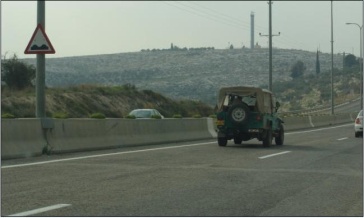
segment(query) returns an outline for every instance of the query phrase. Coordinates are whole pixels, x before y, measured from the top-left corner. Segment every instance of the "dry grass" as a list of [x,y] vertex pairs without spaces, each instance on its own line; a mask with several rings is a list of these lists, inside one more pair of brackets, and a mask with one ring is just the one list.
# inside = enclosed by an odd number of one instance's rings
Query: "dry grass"
[[[107,118],[119,118],[126,117],[131,110],[138,108],[154,108],[160,111],[166,117],[171,117],[175,114],[181,114],[185,117],[191,117],[196,114],[201,114],[204,118],[213,114],[213,109],[207,105],[200,102],[190,101],[177,102],[172,100],[152,91],[138,91],[134,86],[130,85],[108,87],[92,85],[82,85],[69,88],[47,88],[45,92],[46,94],[46,113],[48,117],[67,118],[87,118],[96,113],[104,114]],[[26,89],[21,91],[5,88],[2,93],[2,98],[1,102],[2,114],[6,113],[11,114],[18,118],[29,117],[35,117],[35,90],[31,88]]]

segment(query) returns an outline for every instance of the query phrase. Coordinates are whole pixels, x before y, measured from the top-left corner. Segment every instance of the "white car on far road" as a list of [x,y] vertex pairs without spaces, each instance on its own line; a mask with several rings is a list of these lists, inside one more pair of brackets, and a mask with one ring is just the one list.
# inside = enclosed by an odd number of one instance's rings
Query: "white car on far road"
[[155,118],[164,119],[164,117],[158,110],[154,109],[135,109],[129,113],[129,116],[133,116],[137,119],[142,118]]
[[357,116],[355,120],[355,127],[354,125],[355,133],[355,137],[359,137],[361,135],[362,137],[363,133],[363,110],[361,110]]

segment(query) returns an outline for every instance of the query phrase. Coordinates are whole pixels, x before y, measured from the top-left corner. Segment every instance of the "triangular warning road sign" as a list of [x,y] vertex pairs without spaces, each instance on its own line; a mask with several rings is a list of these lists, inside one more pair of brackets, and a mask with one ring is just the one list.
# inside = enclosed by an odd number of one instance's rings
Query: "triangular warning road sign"
[[24,52],[26,54],[53,54],[56,52],[55,51],[43,28],[41,24],[38,24]]

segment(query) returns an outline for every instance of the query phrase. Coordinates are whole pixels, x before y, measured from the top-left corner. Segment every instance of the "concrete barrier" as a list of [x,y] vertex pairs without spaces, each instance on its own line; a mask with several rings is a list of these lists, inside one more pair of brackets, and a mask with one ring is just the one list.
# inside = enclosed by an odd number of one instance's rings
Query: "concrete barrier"
[[302,129],[311,128],[313,127],[311,121],[310,123],[310,119],[308,116],[304,116],[302,117],[287,117],[283,119],[284,123],[285,131],[297,130]]
[[316,127],[321,127],[330,126],[335,124],[335,116],[329,115],[324,115],[318,116],[318,115],[316,116],[310,116],[312,120],[312,122],[315,128]]
[[340,124],[346,123],[353,122],[352,118],[351,118],[350,114],[337,114],[333,115],[322,115],[310,116],[312,120],[314,127],[322,127]]
[[90,119],[78,119],[54,120],[54,127],[47,135],[51,150],[54,153],[103,149],[121,147],[165,143],[178,142],[214,138],[208,130],[208,123],[207,119],[202,118],[200,119],[135,119],[106,119],[102,120]]
[[47,144],[45,140],[43,135],[43,131],[41,127],[41,121],[38,119],[2,119],[1,124],[1,155],[2,159],[7,159],[27,157],[36,156],[41,155],[43,149]]

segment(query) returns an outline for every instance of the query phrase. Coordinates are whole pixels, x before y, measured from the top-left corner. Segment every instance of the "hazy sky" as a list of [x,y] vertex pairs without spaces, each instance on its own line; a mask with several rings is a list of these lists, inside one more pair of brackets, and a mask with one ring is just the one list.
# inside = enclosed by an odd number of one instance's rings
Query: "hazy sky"
[[[251,12],[255,13],[255,42],[264,47],[268,47],[268,38],[258,34],[268,35],[268,17],[269,7],[266,1],[128,1],[45,1],[46,19],[45,30],[57,54],[46,54],[47,58],[119,53],[132,52],[137,52],[143,49],[163,49],[170,48],[171,43],[180,47],[214,47],[218,49],[226,49],[231,43],[236,49],[245,46],[250,48],[250,28]],[[273,38],[273,47],[314,51],[319,47],[322,52],[331,53],[331,1],[273,1],[272,12],[273,34],[282,34]],[[37,2],[1,1],[1,55],[17,53],[19,58],[35,58],[35,54],[25,56],[24,51],[37,25]],[[344,24],[348,22],[358,23],[361,27],[363,19],[363,1],[333,1],[334,41],[334,53],[352,53],[356,56],[360,56],[360,32],[358,26]]]

